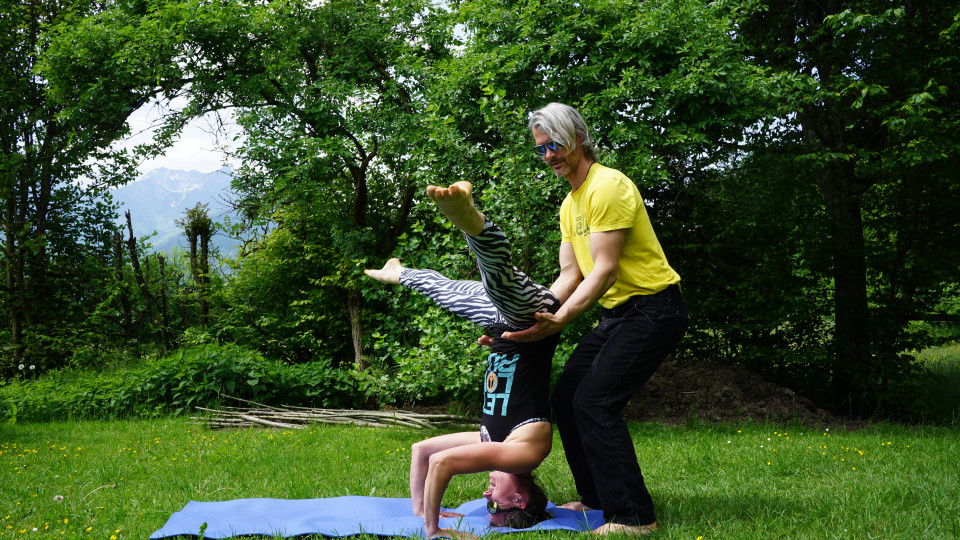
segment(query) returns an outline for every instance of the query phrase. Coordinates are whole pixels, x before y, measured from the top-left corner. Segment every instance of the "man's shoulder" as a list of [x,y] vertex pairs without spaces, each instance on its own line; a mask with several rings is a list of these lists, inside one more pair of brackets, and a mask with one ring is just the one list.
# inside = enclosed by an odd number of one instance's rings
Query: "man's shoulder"
[[597,163],[596,164],[597,168],[596,173],[596,178],[604,182],[626,182],[632,184],[632,180],[619,170]]
[[639,191],[633,181],[619,170],[597,164],[599,166],[594,177],[590,183],[589,190],[595,194],[604,193],[611,197],[628,197],[631,195],[638,195]]

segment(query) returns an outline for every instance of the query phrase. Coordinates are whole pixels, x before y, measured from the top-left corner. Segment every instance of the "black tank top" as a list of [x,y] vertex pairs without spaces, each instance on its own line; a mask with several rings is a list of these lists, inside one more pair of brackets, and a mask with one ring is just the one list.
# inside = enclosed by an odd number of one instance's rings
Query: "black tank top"
[[550,420],[549,387],[553,356],[560,337],[558,333],[536,342],[524,343],[504,339],[499,336],[507,328],[493,328],[494,341],[491,353],[488,357],[483,386],[481,437],[484,441],[502,442],[518,426],[530,420]]

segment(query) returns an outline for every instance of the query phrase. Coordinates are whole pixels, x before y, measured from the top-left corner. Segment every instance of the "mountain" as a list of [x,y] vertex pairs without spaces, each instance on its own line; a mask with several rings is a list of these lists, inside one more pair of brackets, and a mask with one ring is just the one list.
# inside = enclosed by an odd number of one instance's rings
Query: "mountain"
[[[225,167],[217,171],[206,173],[158,168],[146,174],[140,179],[112,191],[113,200],[119,204],[119,222],[125,226],[125,212],[130,210],[134,236],[141,239],[154,232],[158,233],[149,240],[153,250],[168,252],[175,246],[188,247],[186,237],[175,221],[184,217],[184,212],[198,203],[207,203],[211,220],[221,223],[227,215],[233,217],[232,212],[224,200],[228,195],[232,172],[230,168]],[[211,240],[212,247],[218,247],[222,256],[229,256],[239,243],[218,231]]]

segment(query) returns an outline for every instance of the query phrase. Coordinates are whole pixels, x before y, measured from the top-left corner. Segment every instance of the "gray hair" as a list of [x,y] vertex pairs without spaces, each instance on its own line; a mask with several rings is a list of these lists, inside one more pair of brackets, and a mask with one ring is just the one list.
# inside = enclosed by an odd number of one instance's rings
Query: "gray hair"
[[576,149],[577,137],[582,137],[582,144],[584,155],[589,159],[596,161],[596,145],[591,136],[585,120],[576,109],[567,105],[553,102],[533,112],[527,125],[531,130],[535,128],[550,136],[552,140],[559,142],[570,150]]

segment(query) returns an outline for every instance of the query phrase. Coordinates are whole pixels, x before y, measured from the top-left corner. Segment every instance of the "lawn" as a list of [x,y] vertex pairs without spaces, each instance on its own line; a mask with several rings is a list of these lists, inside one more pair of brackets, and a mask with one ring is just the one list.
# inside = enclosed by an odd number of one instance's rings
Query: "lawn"
[[928,379],[921,390],[922,398],[918,402],[929,418],[954,425],[960,425],[960,345],[955,340],[945,344],[920,351],[913,352],[921,366],[934,377]]
[[[260,429],[213,431],[180,418],[157,420],[0,425],[0,538],[54,538],[145,539],[190,500],[224,500],[250,497],[307,498],[355,495],[406,497],[409,446],[430,433],[408,429],[320,426],[288,431]],[[657,505],[661,527],[653,538],[959,538],[960,532],[960,429],[941,427],[908,427],[883,423],[856,430],[761,424],[719,426],[632,424],[632,431],[647,481]],[[576,497],[558,439],[554,451],[538,472],[550,499],[561,503]],[[449,507],[482,496],[486,475],[456,477],[443,502]],[[514,538],[572,537],[570,533],[522,533]]]

